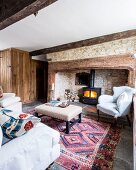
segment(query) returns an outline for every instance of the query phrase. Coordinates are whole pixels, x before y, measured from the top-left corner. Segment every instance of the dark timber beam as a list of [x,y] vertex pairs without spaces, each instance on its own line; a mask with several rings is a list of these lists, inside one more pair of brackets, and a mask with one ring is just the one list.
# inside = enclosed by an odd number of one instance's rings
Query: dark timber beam
[[76,48],[87,46],[94,45],[102,43],[111,41],[121,39],[130,37],[135,36],[136,36],[136,29],[132,30],[130,30],[122,32],[116,33],[111,34],[102,36],[89,39],[79,41],[66,44],[53,47],[47,48],[42,49],[30,52],[30,55],[34,56],[37,55],[46,54],[56,52],[63,51]]
[[43,8],[48,6],[58,0],[0,0],[0,30],[1,30],[14,23],[28,16],[37,12]]

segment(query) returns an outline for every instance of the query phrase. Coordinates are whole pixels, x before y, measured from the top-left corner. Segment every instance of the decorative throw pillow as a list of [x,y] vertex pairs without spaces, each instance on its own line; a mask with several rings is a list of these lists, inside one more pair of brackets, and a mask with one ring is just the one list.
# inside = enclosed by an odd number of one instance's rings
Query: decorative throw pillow
[[3,135],[2,130],[0,125],[0,148],[1,148],[3,137]]
[[1,86],[0,87],[0,98],[4,97],[3,96],[3,90]]
[[4,109],[3,108],[0,112],[0,123],[2,128],[3,134],[6,138],[11,139],[18,137],[24,134],[29,130],[33,128],[36,124],[40,122],[40,119],[32,115],[25,113],[20,113],[22,114],[15,113],[10,110]]
[[124,92],[121,94],[120,95],[117,100],[117,108],[119,112],[122,112],[123,108],[125,107],[124,104],[128,99],[128,94],[125,92]]

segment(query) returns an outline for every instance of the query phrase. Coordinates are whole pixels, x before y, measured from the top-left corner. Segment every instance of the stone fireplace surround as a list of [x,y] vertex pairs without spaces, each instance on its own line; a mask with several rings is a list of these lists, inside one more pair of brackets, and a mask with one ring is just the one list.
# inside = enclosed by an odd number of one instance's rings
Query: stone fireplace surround
[[[128,74],[127,78],[128,76],[127,84],[131,87],[135,87],[136,75],[136,70],[135,72],[136,66],[136,59],[134,58],[129,54],[124,54],[126,55],[116,55],[101,57],[86,59],[76,60],[70,61],[52,62],[49,63],[48,82],[48,100],[50,100],[52,95],[52,84],[55,84],[55,79],[56,73],[62,72],[60,73],[67,72],[67,73],[69,72],[79,70],[88,70],[92,69],[101,70],[115,70],[119,71],[120,69],[121,73],[125,69]],[[119,73],[120,75],[120,72]],[[123,74],[122,75],[123,77]]]

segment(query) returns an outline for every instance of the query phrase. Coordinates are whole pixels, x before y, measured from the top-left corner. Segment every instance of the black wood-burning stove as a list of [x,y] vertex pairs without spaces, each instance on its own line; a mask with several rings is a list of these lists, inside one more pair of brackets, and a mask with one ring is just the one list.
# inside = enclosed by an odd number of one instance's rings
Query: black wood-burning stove
[[98,99],[101,94],[101,88],[96,88],[94,87],[95,75],[95,71],[93,68],[90,72],[90,78],[89,87],[86,87],[82,88],[82,95],[80,97],[79,101],[86,104],[90,104],[94,105],[98,104]]

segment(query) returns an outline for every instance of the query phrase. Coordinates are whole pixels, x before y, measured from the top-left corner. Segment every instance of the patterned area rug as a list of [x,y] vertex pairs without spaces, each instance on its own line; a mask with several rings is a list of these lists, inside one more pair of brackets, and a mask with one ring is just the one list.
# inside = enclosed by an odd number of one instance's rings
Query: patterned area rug
[[98,122],[95,120],[91,119],[87,117],[82,118],[82,123],[76,123],[71,129],[70,134],[65,134],[65,122],[45,116],[42,118],[42,122],[47,125],[60,132],[61,136],[60,145],[61,143],[61,156],[56,161],[58,164],[69,170],[111,170],[113,165],[114,153],[117,145],[120,138],[120,135],[121,129],[114,126],[114,125],[107,123],[102,122]]

